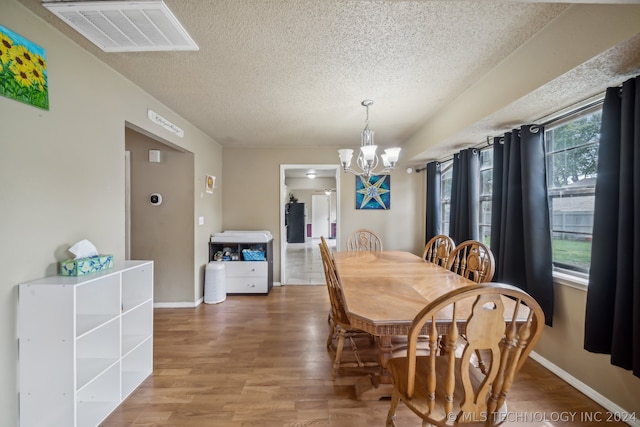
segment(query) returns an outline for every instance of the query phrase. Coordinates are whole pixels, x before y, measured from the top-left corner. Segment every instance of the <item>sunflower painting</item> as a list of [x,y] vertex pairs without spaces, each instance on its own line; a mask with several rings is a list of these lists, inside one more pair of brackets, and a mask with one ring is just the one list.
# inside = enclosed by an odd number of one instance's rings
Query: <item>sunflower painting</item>
[[49,109],[48,88],[45,50],[19,35],[0,25],[0,95],[47,110]]
[[390,209],[390,175],[374,175],[368,178],[360,176],[356,177],[356,209]]

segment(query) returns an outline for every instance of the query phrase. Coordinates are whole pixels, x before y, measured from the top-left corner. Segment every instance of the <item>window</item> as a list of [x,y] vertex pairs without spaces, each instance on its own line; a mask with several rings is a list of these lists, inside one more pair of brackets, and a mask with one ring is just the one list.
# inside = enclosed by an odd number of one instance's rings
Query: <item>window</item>
[[588,274],[590,263],[597,159],[601,118],[601,106],[597,106],[547,127],[545,132],[547,181],[551,226],[554,267]]
[[[588,273],[590,264],[595,187],[602,107],[599,104],[558,120],[546,126],[545,135],[548,200],[550,212],[553,262],[555,270],[567,270],[574,274]],[[480,176],[479,239],[490,247],[493,183],[493,147],[487,147],[480,150]],[[443,234],[449,235],[449,223],[453,161],[449,160],[441,164],[441,229]]]
[[452,181],[453,163],[453,159],[445,162],[441,163],[441,233],[448,236],[449,234],[449,224],[451,200]]
[[[480,240],[487,245],[490,246],[491,228],[491,224],[493,163],[493,147],[486,147],[480,151],[480,209],[479,228]],[[451,199],[453,164],[453,160],[449,160],[441,163],[441,228],[442,234],[449,235],[449,226]]]
[[488,147],[480,150],[480,186],[479,233],[480,241],[490,247],[491,233],[491,222],[492,202],[493,184],[492,180],[493,176],[493,147]]

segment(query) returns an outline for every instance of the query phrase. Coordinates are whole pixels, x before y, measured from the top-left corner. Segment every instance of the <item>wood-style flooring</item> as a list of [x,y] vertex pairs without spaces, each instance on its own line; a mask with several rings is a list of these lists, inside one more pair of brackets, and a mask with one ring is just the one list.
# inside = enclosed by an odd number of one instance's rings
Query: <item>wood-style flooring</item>
[[[325,426],[354,427],[384,426],[389,405],[389,401],[361,401],[356,399],[354,383],[359,377],[354,370],[344,370],[332,381],[332,354],[325,347],[328,330],[327,316],[329,305],[326,286],[292,286],[274,287],[269,296],[229,296],[224,303],[212,305],[203,304],[194,309],[156,309],[154,313],[154,373],[102,423],[102,427],[146,426],[173,427]],[[509,397],[509,420],[503,425],[524,426],[594,426],[602,422],[587,422],[586,417],[606,416],[606,410],[530,359],[517,378]],[[421,426],[420,419],[401,404],[397,413],[397,426]],[[610,422],[607,426],[623,426],[627,424]]]

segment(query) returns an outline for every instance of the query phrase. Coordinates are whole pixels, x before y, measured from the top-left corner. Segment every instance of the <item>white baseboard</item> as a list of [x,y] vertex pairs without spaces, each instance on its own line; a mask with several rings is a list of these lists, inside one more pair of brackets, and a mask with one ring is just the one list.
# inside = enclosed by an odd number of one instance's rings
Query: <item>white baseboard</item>
[[530,357],[588,397],[606,409],[610,414],[602,414],[602,421],[605,422],[608,416],[616,417],[613,421],[622,421],[633,427],[640,427],[640,414],[630,413],[601,394],[545,358],[535,352],[531,352]]
[[281,282],[275,282],[274,280],[273,284],[274,288],[276,286],[281,286]]
[[203,297],[198,300],[194,302],[164,302],[154,303],[153,306],[155,308],[194,308],[201,304],[203,301]]

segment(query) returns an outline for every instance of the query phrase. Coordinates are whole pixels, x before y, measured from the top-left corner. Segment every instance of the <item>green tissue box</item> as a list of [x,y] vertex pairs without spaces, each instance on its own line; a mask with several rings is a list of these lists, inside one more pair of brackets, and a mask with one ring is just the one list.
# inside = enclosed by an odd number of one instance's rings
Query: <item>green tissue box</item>
[[113,267],[113,255],[97,255],[97,256],[82,258],[73,260],[73,259],[60,262],[60,275],[65,276],[80,276],[105,270]]

